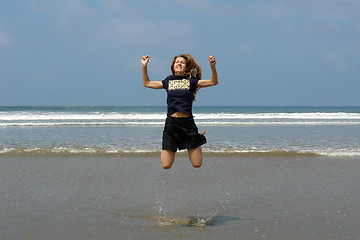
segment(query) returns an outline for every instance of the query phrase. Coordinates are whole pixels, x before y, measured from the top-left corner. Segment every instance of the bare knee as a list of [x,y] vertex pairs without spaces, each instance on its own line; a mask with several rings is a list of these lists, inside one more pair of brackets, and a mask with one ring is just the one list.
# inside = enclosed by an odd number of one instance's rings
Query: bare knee
[[161,162],[163,169],[170,169],[174,161],[175,157],[175,152],[174,152],[170,150],[163,150],[161,153]]
[[188,149],[189,159],[190,157],[190,162],[191,162],[193,167],[196,168],[200,168],[202,165],[202,149],[203,148],[199,147],[195,149]]
[[170,169],[172,166],[172,164],[168,163],[163,163],[162,161],[162,165],[163,169]]
[[201,160],[196,162],[192,162],[192,166],[195,168],[200,168],[202,165],[202,158]]

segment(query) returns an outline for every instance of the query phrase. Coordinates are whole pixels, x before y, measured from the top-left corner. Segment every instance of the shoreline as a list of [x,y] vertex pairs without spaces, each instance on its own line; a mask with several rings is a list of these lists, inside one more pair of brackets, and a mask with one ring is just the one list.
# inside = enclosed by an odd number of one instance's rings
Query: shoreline
[[[70,157],[104,157],[108,158],[115,157],[160,157],[161,152],[140,152],[142,153],[132,152],[108,153],[104,152],[88,153],[84,152],[76,153],[61,152],[57,153],[51,152],[36,152],[10,153],[0,153],[0,158],[23,157],[40,157],[38,158],[55,157],[63,158]],[[353,158],[359,156],[328,156],[315,153],[309,152],[300,153],[295,151],[274,151],[270,152],[230,152],[226,153],[208,152],[203,152],[203,157],[220,157],[229,158],[233,157],[244,158],[257,158],[270,157],[268,158],[277,157],[282,158],[297,157],[301,158],[302,157],[327,158]],[[183,157],[188,155],[187,151],[176,152],[176,156]]]
[[[51,148],[47,149],[33,148],[5,148],[0,150],[0,158],[13,157],[155,157],[160,156],[161,150],[116,150],[88,148],[81,148],[77,149],[71,148]],[[238,151],[229,149],[225,150],[211,150],[207,148],[202,149],[204,157],[234,157],[245,158],[250,157],[250,158],[273,157],[288,158],[295,157],[334,158],[360,157],[360,153],[356,152],[348,152],[322,153],[310,151],[280,150],[261,150],[257,149],[239,150]],[[176,151],[176,156],[187,156],[187,150]]]

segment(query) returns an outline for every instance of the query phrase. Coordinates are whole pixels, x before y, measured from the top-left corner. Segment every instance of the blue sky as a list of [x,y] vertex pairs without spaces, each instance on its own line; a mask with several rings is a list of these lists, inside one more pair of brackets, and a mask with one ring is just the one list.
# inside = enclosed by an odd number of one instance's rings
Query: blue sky
[[170,72],[170,64],[173,56],[183,53],[193,54],[203,68],[203,79],[210,78],[209,53],[216,56],[220,84],[216,87],[201,89],[197,97],[196,105],[273,106],[360,106],[360,0],[223,0],[149,0],[145,1],[85,0],[5,0],[0,3],[0,105],[6,106],[11,105],[118,105],[122,106],[145,105],[164,105],[166,98],[165,90],[146,89],[142,86],[140,57],[146,54],[150,54],[149,73],[151,80],[163,80]]

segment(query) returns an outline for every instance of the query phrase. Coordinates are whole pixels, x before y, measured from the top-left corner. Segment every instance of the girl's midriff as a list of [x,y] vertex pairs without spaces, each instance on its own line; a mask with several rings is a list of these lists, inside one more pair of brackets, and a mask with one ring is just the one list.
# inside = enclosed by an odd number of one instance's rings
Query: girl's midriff
[[191,116],[183,112],[176,112],[172,114],[171,117],[180,118],[185,118]]

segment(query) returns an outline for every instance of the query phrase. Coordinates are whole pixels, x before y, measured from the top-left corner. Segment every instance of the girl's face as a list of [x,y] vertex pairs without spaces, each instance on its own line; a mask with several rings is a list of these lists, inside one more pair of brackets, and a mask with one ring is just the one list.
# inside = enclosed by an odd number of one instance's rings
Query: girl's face
[[179,75],[181,76],[185,74],[186,70],[186,60],[182,57],[177,57],[175,60],[174,67],[175,75]]

